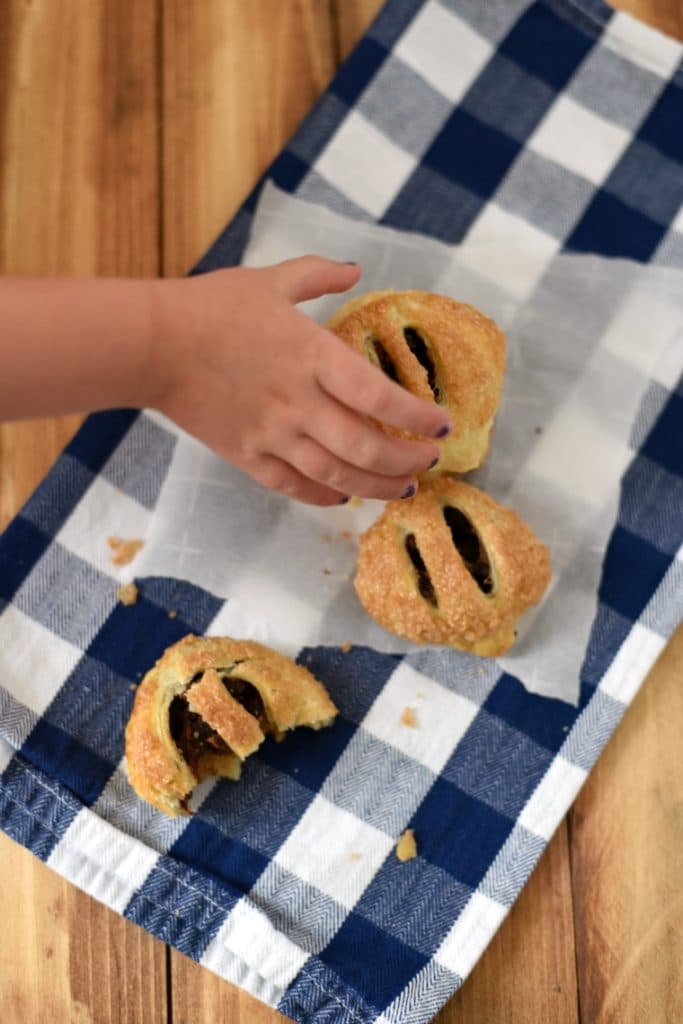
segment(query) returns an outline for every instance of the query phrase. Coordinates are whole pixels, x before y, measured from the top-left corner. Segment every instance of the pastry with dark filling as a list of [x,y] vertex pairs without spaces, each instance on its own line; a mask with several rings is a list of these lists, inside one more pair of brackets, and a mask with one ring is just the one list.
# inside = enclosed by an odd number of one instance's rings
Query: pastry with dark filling
[[308,670],[280,654],[255,642],[216,637],[203,638],[189,635],[167,649],[140,684],[126,732],[126,751],[129,779],[138,795],[168,815],[188,814],[187,801],[196,785],[211,774],[239,780],[243,760],[255,751],[269,733],[279,740],[290,729],[304,725],[318,730],[330,724],[337,712],[325,689]]
[[355,587],[363,607],[386,630],[417,643],[447,645],[483,656],[501,655],[515,642],[515,622],[524,611],[539,602],[552,576],[548,550],[516,513],[472,486],[445,476],[424,483],[414,498],[389,502],[380,517],[361,537]]
[[[388,376],[414,394],[443,408],[451,417],[454,431],[445,439],[438,442],[441,457],[432,472],[466,472],[480,465],[488,452],[491,429],[501,399],[505,361],[505,338],[495,323],[473,307],[427,291],[375,291],[350,300],[340,308],[326,325],[355,351],[374,363]],[[380,423],[385,432],[406,437],[414,436]]]

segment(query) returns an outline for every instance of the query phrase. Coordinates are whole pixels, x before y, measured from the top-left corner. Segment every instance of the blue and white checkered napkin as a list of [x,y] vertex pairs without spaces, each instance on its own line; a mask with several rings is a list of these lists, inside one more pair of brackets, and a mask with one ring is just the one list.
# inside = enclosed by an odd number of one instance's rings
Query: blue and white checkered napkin
[[[145,575],[138,604],[126,609],[115,600],[119,580],[106,557],[105,536],[150,537],[179,438],[160,418],[122,410],[92,416],[0,541],[1,762],[0,825],[75,884],[217,972],[306,1024],[427,1021],[465,978],[516,897],[558,823],[681,614],[683,576],[683,385],[672,383],[672,362],[648,386],[619,493],[618,519],[610,535],[580,680],[579,706],[529,693],[509,669],[452,652],[382,653],[370,647],[307,646],[298,656],[326,683],[342,714],[331,729],[268,745],[248,762],[242,782],[204,785],[194,819],[172,822],[136,799],[128,785],[122,760],[123,732],[139,677],[167,645],[189,631],[213,631],[230,616],[229,604],[187,579]],[[491,240],[537,253],[551,266],[559,249],[588,251],[664,265],[683,265],[683,82],[680,45],[593,0],[482,4],[475,0],[391,1],[269,174],[280,188],[344,214],[461,244],[473,272]],[[643,371],[649,344],[624,353],[618,339],[632,296],[603,305],[615,372]],[[243,252],[255,210],[256,192],[199,268],[236,262]],[[415,828],[420,856],[401,865],[391,849],[406,826]],[[415,707],[419,729],[398,728],[404,706]],[[179,539],[179,556],[193,558],[190,534]],[[579,291],[568,315],[583,321]],[[238,494],[225,513],[240,515]],[[532,294],[548,282],[542,269]]]

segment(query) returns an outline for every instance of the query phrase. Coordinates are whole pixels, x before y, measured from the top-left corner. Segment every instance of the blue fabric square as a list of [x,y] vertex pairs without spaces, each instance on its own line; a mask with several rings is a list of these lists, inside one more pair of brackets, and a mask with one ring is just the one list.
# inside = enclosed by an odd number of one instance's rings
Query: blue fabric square
[[24,581],[50,544],[50,537],[34,526],[31,522],[19,515],[7,527],[2,538],[2,559],[0,563],[0,607],[11,600]]
[[673,393],[642,447],[642,454],[674,474],[683,477],[683,395],[679,393]]
[[462,107],[478,120],[524,143],[555,99],[555,91],[538,78],[527,73],[523,66],[498,52],[491,59],[462,100]]
[[[392,227],[417,231],[449,243],[460,242],[485,205],[484,200],[442,174],[423,165],[419,165],[411,175],[382,217],[382,223]],[[433,200],[426,204],[424,197],[429,194]]]
[[354,989],[363,993],[366,1002],[378,1010],[384,1008],[399,994],[407,978],[417,973],[427,963],[427,958],[387,933],[356,913],[350,912],[344,923],[330,943],[320,955],[321,961],[329,966]]
[[424,4],[424,0],[401,0],[401,3],[385,3],[368,31],[368,38],[379,42],[384,49],[389,50],[393,47]]
[[44,533],[52,536],[56,535],[73,511],[95,478],[91,470],[81,462],[64,452],[22,509],[22,516]]
[[177,441],[177,436],[144,414],[137,418],[102,469],[102,476],[144,507],[150,510],[154,508],[167,473]]
[[53,778],[46,776],[20,754],[15,754],[1,775],[0,796],[0,827],[14,840],[27,848],[40,859],[46,861],[80,810],[82,805],[73,795]]
[[59,728],[50,724],[44,717],[36,725],[21,747],[21,754],[52,779],[56,779],[64,785],[87,806],[94,803],[114,770],[115,765]]
[[555,753],[559,749],[576,717],[577,710],[565,702],[529,693],[514,676],[504,673],[500,678],[483,706],[486,711],[501,718],[504,722],[530,737],[535,743]]
[[293,982],[289,985],[278,1006],[279,1011],[301,1024],[308,1024],[313,1021],[317,1024],[364,1024],[368,1019],[369,1009],[361,994],[354,989],[349,987],[339,975],[316,957],[307,961]]
[[523,67],[527,73],[532,74],[559,91],[565,86],[578,66],[594,44],[593,39],[550,8],[547,4],[538,2],[530,5],[500,45],[500,52]]
[[598,191],[566,242],[566,248],[578,251],[599,253],[603,255],[624,257],[646,262],[652,255],[666,232],[665,228],[618,198],[604,191]]
[[217,828],[195,816],[170,849],[168,855],[193,867],[201,869],[211,876],[215,877],[238,895],[247,893],[269,862],[267,858],[258,853],[255,849],[236,838],[226,836]]
[[221,780],[215,785],[198,811],[198,817],[230,839],[236,839],[266,858],[272,858],[316,795],[296,781],[296,776],[292,777],[275,770],[258,759],[255,754],[244,763],[241,778],[237,784],[229,780]]
[[276,159],[270,169],[270,175],[277,186],[286,191],[293,192],[304,178],[308,170],[308,164],[297,157],[290,151],[284,150]]
[[599,684],[633,625],[632,621],[604,603],[600,603],[591,630],[586,656],[581,671],[581,686],[580,707],[584,707],[593,695],[593,691]]
[[669,566],[670,558],[649,543],[618,524],[613,533],[606,553],[599,593],[600,600],[609,605],[625,618],[636,621],[661,582]]
[[202,588],[187,581],[168,577],[143,577],[136,580],[140,594],[139,600],[156,605],[166,613],[173,613],[179,628],[184,628],[186,632],[201,634],[205,632],[224,604],[222,600]]
[[125,908],[124,916],[133,921],[193,959],[198,961],[208,945],[237,901],[239,896],[204,873],[190,868],[163,855]]
[[[521,150],[521,144],[497,129],[485,124],[462,108],[456,108],[422,158],[426,166],[475,195],[487,198],[493,194],[502,178]],[[424,204],[424,192],[421,199]]]
[[319,647],[303,649],[297,660],[323,682],[339,711],[340,717],[354,723],[359,724],[402,659],[399,655],[387,656],[364,646],[353,646],[346,654],[339,647]]
[[355,912],[403,943],[428,956],[433,954],[471,897],[473,890],[436,865],[430,864],[420,856],[404,863],[400,862],[392,850],[378,873],[373,879],[355,907]]
[[67,446],[65,452],[80,461],[94,473],[100,471],[140,414],[138,410],[126,409],[104,411],[92,414]]
[[663,90],[654,106],[640,127],[639,137],[654,146],[671,159],[683,165],[683,89],[676,81],[670,81]]
[[[668,225],[675,217],[683,201],[683,167],[643,141],[634,139],[603,185],[606,190],[654,221],[662,225]],[[683,101],[680,110],[681,130],[683,134]]]
[[367,36],[361,40],[351,56],[339,69],[330,86],[330,92],[351,107],[355,104],[388,55],[388,50],[374,38]]
[[94,751],[112,766],[117,764],[124,752],[124,730],[132,709],[133,697],[130,680],[117,674],[100,661],[84,655],[79,661],[45,712],[43,720],[72,737],[76,741]]
[[293,774],[299,784],[317,792],[354,733],[356,727],[338,717],[331,726],[323,730],[316,731],[303,727],[292,732],[280,744],[269,738],[259,749],[258,756],[263,762],[288,774]]
[[548,768],[553,755],[547,748],[540,746],[519,730],[511,726],[500,717],[481,709],[441,772],[442,777],[455,784],[464,792],[475,797],[509,817],[516,818]]
[[438,777],[409,824],[414,828],[420,857],[442,869],[458,881],[475,889],[487,871],[492,860],[512,829],[513,821],[481,801],[465,793],[452,783]]
[[[683,476],[671,472],[642,453],[632,461],[624,476],[620,520],[625,529],[646,540],[660,551],[674,557],[683,543]],[[677,443],[676,437],[668,436],[668,450]],[[683,434],[683,423],[678,431]]]
[[99,660],[120,676],[136,682],[152,667],[166,648],[187,634],[187,627],[181,619],[170,619],[166,611],[143,598],[138,600],[134,606],[128,607],[117,604],[91,643],[87,652],[91,658]]

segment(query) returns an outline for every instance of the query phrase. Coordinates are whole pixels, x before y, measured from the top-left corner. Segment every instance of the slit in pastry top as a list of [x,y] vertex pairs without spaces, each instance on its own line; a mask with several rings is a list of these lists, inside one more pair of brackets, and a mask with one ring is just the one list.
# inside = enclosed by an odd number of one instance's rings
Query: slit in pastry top
[[444,519],[449,528],[454,545],[466,568],[482,592],[487,595],[491,594],[493,590],[493,584],[490,562],[485,548],[476,530],[468,517],[458,508],[448,505],[443,508]]

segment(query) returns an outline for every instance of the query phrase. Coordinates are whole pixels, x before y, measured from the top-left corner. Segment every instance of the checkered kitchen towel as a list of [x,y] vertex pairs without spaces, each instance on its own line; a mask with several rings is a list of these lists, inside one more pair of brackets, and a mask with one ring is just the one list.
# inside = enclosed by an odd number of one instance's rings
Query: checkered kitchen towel
[[[462,982],[512,904],[551,835],[683,610],[683,388],[656,386],[652,397],[656,410],[623,477],[619,514],[604,563],[597,611],[582,671],[579,707],[531,694],[510,674],[454,651],[385,656],[369,649],[306,648],[299,656],[325,682],[342,713],[332,729],[268,745],[251,759],[239,786],[224,781],[205,791],[199,812],[191,821],[170,821],[133,797],[122,766],[123,731],[139,676],[171,641],[221,621],[222,601],[181,579],[144,578],[138,605],[126,609],[116,602],[117,581],[100,556],[103,534],[145,535],[177,441],[158,418],[121,410],[92,416],[0,541],[1,784],[0,823],[5,831],[82,888],[215,971],[306,1024],[427,1021]],[[680,46],[594,0],[503,0],[392,0],[270,172],[278,186],[353,216],[468,244],[496,239],[553,253],[563,247],[674,265],[683,265],[683,81]],[[247,239],[256,192],[198,269],[237,262]],[[386,726],[420,692],[420,714],[439,741],[422,750]],[[395,837],[409,824],[420,838],[419,858],[401,865],[391,853]]]

